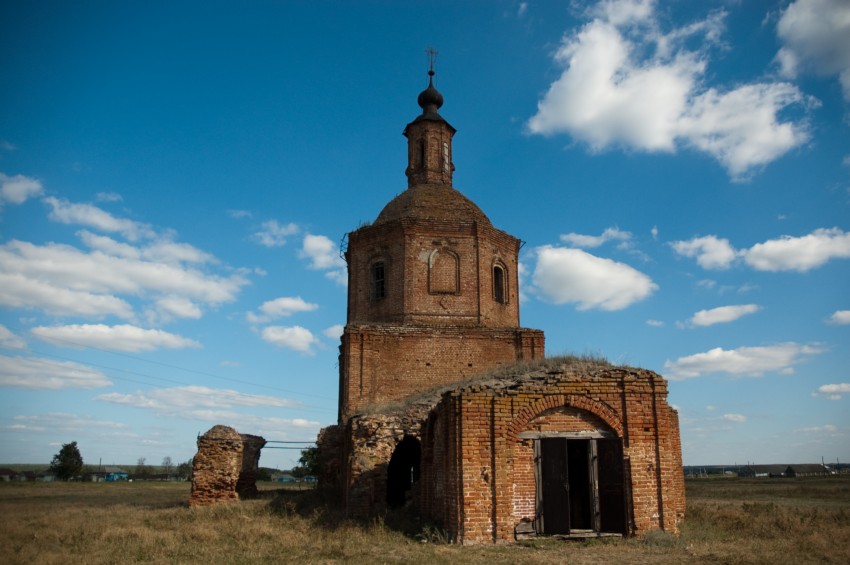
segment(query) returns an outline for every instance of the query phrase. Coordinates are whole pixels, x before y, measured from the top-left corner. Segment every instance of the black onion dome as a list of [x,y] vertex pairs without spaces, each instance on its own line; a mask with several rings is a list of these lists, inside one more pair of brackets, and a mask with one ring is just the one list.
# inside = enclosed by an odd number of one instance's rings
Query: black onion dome
[[423,109],[423,113],[437,113],[437,111],[443,104],[444,100],[442,95],[433,85],[433,78],[434,72],[432,69],[429,73],[429,84],[427,88],[418,95],[418,105]]

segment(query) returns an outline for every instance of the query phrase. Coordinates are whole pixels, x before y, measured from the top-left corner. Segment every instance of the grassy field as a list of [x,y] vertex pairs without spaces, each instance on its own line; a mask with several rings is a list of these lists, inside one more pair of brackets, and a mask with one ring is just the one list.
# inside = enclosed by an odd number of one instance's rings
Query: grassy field
[[189,483],[0,483],[0,508],[4,523],[0,531],[0,564],[105,563],[395,563],[731,563],[850,563],[850,475],[837,478],[759,479],[704,479],[687,481],[688,515],[680,538],[657,532],[642,539],[572,542],[540,539],[512,546],[460,547],[443,543],[438,529],[410,522],[395,514],[367,523],[347,521],[336,508],[323,506],[313,491],[278,490],[277,485],[265,485],[262,498],[231,505],[188,509]]

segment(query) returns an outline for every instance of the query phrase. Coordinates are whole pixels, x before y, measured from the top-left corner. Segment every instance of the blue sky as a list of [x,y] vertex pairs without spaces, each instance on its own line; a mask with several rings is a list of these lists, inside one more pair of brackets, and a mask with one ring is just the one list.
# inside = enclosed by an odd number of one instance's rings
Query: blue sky
[[[454,186],[478,204],[497,226],[523,239],[521,324],[546,331],[547,354],[588,353],[657,371],[669,379],[670,400],[679,410],[685,464],[850,461],[850,10],[846,0],[505,2],[4,2],[0,8],[0,402],[0,463],[48,462],[64,442],[77,441],[87,463],[185,461],[195,453],[195,436],[220,423],[277,441],[313,440],[319,428],[336,420],[338,336],[345,321],[345,266],[337,250],[346,233],[375,218],[384,204],[406,187],[404,126],[420,113],[415,99],[427,83],[427,46],[438,48],[436,85],[446,99],[441,113],[456,129]],[[265,450],[260,464],[287,468],[297,459],[297,451]]]

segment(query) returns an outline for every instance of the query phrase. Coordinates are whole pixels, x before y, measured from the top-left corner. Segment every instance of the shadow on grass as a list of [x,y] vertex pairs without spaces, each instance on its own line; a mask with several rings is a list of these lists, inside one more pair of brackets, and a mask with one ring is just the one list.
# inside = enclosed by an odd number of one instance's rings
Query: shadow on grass
[[384,528],[397,532],[414,541],[433,543],[450,543],[449,537],[441,527],[424,521],[410,508],[391,509],[378,516],[360,519],[347,516],[340,502],[333,497],[317,489],[300,491],[281,489],[262,493],[260,497],[269,499],[269,507],[274,514],[281,516],[298,516],[309,521],[317,527],[333,531],[345,526],[353,526],[365,531],[376,528]]

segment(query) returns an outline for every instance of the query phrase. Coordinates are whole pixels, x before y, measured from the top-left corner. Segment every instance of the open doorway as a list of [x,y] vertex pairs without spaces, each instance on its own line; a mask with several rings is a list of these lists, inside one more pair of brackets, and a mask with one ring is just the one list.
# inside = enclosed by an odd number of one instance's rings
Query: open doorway
[[537,532],[546,535],[571,535],[611,533],[625,534],[626,518],[622,447],[619,439],[547,437],[535,440],[535,451],[538,507]]
[[405,436],[393,452],[387,470],[386,495],[386,503],[389,508],[397,508],[405,505],[414,483],[418,481],[420,473],[421,449],[419,440],[412,436]]

